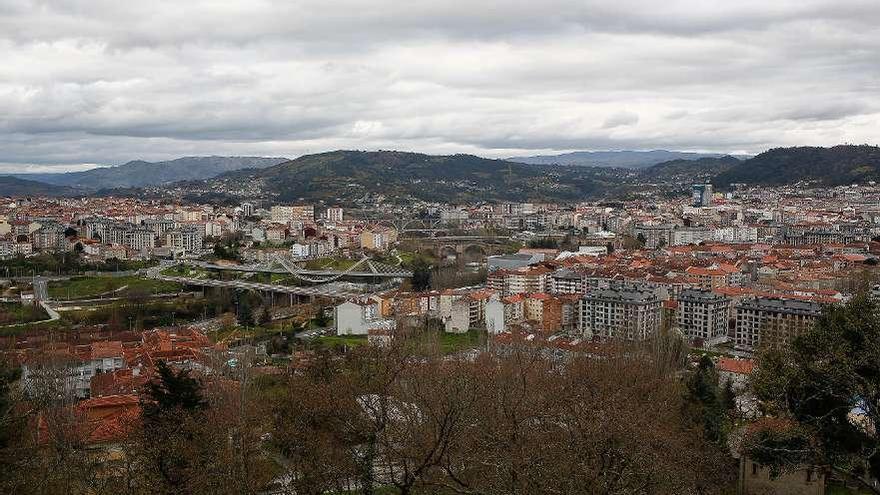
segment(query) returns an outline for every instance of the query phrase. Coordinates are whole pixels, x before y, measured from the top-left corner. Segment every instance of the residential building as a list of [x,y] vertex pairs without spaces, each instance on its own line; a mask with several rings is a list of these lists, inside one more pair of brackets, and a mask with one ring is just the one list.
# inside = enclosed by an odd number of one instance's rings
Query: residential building
[[385,319],[381,316],[380,303],[371,299],[363,299],[361,300],[347,301],[335,307],[335,329],[337,335],[367,335],[371,329],[392,329],[396,326],[394,320]]
[[604,339],[643,340],[654,334],[661,326],[661,302],[653,290],[633,287],[601,289],[589,293],[581,300],[579,325],[581,334],[587,338],[597,337]]
[[731,301],[723,296],[707,290],[693,289],[684,289],[678,294],[677,323],[683,334],[693,343],[700,343],[704,345],[715,345],[727,339],[729,306]]
[[793,338],[811,327],[822,312],[822,306],[818,303],[812,301],[796,299],[786,299],[775,297],[754,297],[741,300],[736,307],[736,321],[735,342],[738,347],[748,349],[757,349],[763,342],[767,343],[786,344]]

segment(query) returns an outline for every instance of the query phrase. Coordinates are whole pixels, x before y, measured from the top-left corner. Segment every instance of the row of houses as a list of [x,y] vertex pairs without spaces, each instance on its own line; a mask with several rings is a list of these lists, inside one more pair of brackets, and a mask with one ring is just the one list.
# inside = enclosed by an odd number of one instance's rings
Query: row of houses
[[506,296],[494,289],[463,289],[417,293],[393,293],[345,302],[336,307],[336,330],[339,335],[367,335],[372,331],[392,331],[396,317],[434,317],[442,321],[447,332],[461,333],[473,328],[485,328],[489,334],[501,334],[523,326],[546,335],[560,332],[575,335],[587,339],[645,340],[665,326],[677,328],[692,343],[707,347],[731,340],[739,348],[750,350],[758,348],[763,341],[786,342],[809,327],[822,312],[822,304],[811,300],[774,297],[769,295],[744,295],[736,299],[706,289],[690,288],[683,290],[670,299],[662,298],[658,289],[645,285],[623,284],[592,290],[584,294],[550,294],[542,292],[519,293]]

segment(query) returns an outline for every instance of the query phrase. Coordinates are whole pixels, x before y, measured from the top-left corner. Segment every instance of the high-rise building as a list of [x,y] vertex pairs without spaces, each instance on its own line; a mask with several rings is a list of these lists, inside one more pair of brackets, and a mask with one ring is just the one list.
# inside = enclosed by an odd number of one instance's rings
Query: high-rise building
[[325,215],[325,219],[330,222],[343,222],[343,208],[339,207],[331,207],[326,210]]
[[711,184],[694,184],[692,187],[692,204],[696,207],[706,207],[712,205],[713,187]]

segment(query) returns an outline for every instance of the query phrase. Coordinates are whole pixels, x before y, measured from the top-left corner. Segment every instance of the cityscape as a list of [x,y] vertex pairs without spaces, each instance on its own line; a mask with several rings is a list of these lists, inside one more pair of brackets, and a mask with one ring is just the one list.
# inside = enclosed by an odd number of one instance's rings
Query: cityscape
[[635,0],[614,7],[600,2],[552,2],[566,20],[516,2],[363,6],[222,2],[209,6],[146,5],[125,13],[114,6],[10,5],[0,50],[20,72],[0,72],[0,494],[496,495],[511,494],[880,495],[880,147],[877,142],[878,8],[858,0],[770,6],[676,2],[667,9]]

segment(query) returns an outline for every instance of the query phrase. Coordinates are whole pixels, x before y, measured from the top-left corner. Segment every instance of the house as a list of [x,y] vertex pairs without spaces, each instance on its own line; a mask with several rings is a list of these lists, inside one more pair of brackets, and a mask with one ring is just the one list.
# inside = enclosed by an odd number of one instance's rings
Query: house
[[66,390],[79,398],[88,398],[91,394],[91,380],[96,374],[113,372],[126,367],[122,344],[121,340],[120,341],[96,342],[83,349],[60,349],[53,353],[54,358],[45,363],[35,362],[26,363],[22,365],[22,382],[26,391],[31,392],[47,379],[56,379],[59,369],[64,376]]
[[728,381],[730,381],[735,392],[740,392],[745,390],[748,386],[748,379],[754,369],[754,361],[749,359],[736,359],[724,357],[720,357],[716,365],[719,377],[719,385],[723,386]]
[[487,332],[491,335],[507,332],[507,327],[505,319],[505,305],[497,295],[489,299],[485,305],[485,323]]
[[548,294],[539,292],[528,295],[524,301],[525,319],[533,322],[542,330],[546,333],[552,333],[560,330],[562,325],[562,305],[560,300]]
[[394,329],[394,320],[385,319],[382,316],[379,302],[370,299],[362,300],[347,301],[335,307],[335,329],[337,335],[368,335],[371,329],[383,328]]
[[449,333],[466,333],[471,325],[471,306],[470,301],[463,297],[452,301],[448,316],[444,318],[445,331]]
[[825,495],[825,475],[822,470],[811,467],[805,467],[797,470],[783,472],[776,476],[772,474],[770,468],[757,463],[744,454],[740,457],[737,495]]

